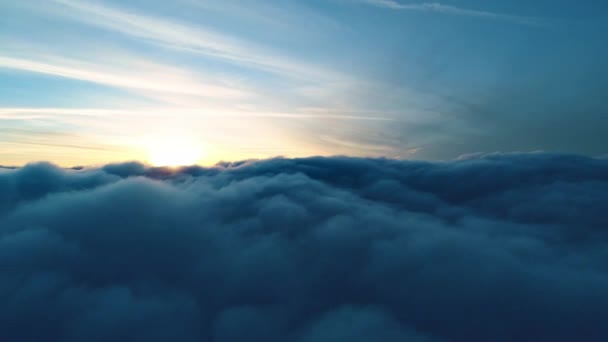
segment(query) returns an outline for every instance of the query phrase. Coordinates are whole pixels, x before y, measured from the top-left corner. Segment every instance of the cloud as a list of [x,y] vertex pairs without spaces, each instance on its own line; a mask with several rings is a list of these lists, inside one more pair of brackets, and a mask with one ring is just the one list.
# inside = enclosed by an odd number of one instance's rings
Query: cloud
[[228,98],[232,99],[246,96],[250,94],[238,88],[213,84],[206,84],[190,77],[186,71],[175,68],[149,63],[143,67],[135,67],[144,63],[144,61],[132,61],[130,68],[119,68],[98,64],[85,64],[75,60],[70,60],[48,55],[43,58],[48,62],[17,57],[0,56],[0,68],[6,68],[79,80],[122,88],[146,91],[177,94],[194,95],[209,97]]
[[232,341],[245,339],[260,341],[345,341],[354,339],[392,341],[501,341],[530,340],[570,341],[583,336],[586,341],[605,341],[608,336],[608,276],[607,261],[608,160],[569,155],[536,153],[479,155],[442,163],[337,157],[269,160],[220,163],[216,167],[156,168],[135,163],[113,164],[98,168],[61,169],[45,162],[14,169],[0,169],[0,321],[1,341],[121,341]]
[[[24,118],[28,119],[45,118],[57,116],[89,116],[94,117],[118,115],[123,116],[131,116],[135,117],[152,116],[162,117],[176,112],[176,108],[165,108],[157,106],[157,107],[118,109],[90,108],[55,108],[27,107],[0,107],[0,120],[5,119],[15,119]],[[308,119],[315,119],[322,118],[346,120],[377,121],[395,121],[391,117],[373,116],[366,112],[350,114],[337,114],[330,112],[305,110],[297,110],[290,112],[262,111],[249,110],[245,109],[239,110],[223,110],[212,107],[180,107],[178,112],[182,115],[188,117],[202,116],[211,117],[247,117],[251,118],[256,117],[279,118]],[[204,112],[210,108],[215,112]]]
[[[327,81],[336,78],[342,80],[349,80],[350,78],[331,70],[295,60],[286,56],[281,52],[275,51],[241,39],[188,23],[164,19],[141,13],[137,13],[118,7],[91,1],[53,0],[56,5],[72,14],[66,18],[135,38],[167,48],[193,53],[270,72],[306,80]],[[65,16],[65,14],[54,9],[49,12]]]
[[546,25],[546,21],[540,18],[504,14],[487,11],[476,10],[468,9],[450,5],[446,5],[441,3],[428,2],[416,3],[403,3],[393,0],[358,0],[360,2],[379,7],[397,10],[424,11],[435,12],[447,14],[460,15],[492,19],[496,19],[532,25]]

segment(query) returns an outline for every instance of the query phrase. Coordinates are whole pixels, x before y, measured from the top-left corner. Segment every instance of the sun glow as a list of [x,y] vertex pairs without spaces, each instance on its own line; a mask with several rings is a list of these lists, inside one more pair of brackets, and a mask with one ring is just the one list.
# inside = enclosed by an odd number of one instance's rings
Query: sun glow
[[202,157],[202,149],[200,144],[195,141],[177,138],[173,138],[169,139],[165,139],[161,141],[157,141],[153,144],[148,145],[148,160],[152,165],[159,166],[168,166],[170,167],[191,165],[199,163]]

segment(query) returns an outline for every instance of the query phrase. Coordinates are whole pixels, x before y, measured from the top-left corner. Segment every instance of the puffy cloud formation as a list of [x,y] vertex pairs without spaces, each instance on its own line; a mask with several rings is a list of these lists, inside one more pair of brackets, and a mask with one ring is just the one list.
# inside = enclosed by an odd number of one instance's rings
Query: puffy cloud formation
[[475,156],[444,163],[348,158],[271,159],[263,161],[220,164],[213,168],[190,167],[177,170],[147,167],[136,163],[109,165],[101,168],[65,170],[43,162],[16,169],[0,169],[0,341],[425,341],[608,341],[608,160],[577,156],[534,153]]

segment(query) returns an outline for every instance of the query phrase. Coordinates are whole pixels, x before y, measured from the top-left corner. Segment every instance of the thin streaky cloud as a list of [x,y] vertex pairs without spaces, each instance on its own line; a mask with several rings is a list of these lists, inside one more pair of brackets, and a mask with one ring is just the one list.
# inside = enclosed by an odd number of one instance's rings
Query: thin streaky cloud
[[10,128],[0,129],[0,142],[5,145],[4,148],[0,148],[0,153],[6,152],[5,148],[10,149],[8,145],[23,145],[45,147],[52,147],[101,151],[111,151],[115,152],[119,151],[120,145],[96,142],[85,136],[62,131],[44,129],[40,130],[32,129],[19,129],[12,127]]
[[256,117],[298,119],[317,119],[321,118],[342,120],[395,121],[391,118],[365,115],[358,115],[321,113],[317,114],[313,113],[284,112],[262,111],[246,111],[242,110],[238,111],[203,108],[165,108],[112,109],[92,108],[45,108],[7,107],[5,108],[0,108],[0,119],[18,119],[24,115],[59,116],[65,115],[76,116],[100,116],[102,117],[110,115],[133,116],[158,117],[166,117],[167,115],[179,113],[181,117],[195,116],[199,117],[203,116],[208,117],[243,117],[241,118]]
[[509,21],[522,24],[535,25],[547,25],[547,20],[540,18],[505,14],[487,11],[470,9],[439,3],[432,2],[414,3],[403,3],[393,0],[359,0],[359,2],[379,7],[397,10],[422,11],[435,12],[447,14],[468,16]]
[[294,60],[282,54],[243,40],[187,23],[178,22],[129,11],[97,2],[66,0],[51,0],[57,4],[62,5],[74,12],[69,14],[62,11],[53,12],[73,20],[77,20],[84,24],[95,26],[136,38],[168,48],[194,53],[274,73],[291,76],[296,78],[325,80],[334,77],[346,78],[333,71],[303,62]]
[[22,145],[44,146],[49,147],[59,147],[64,148],[79,149],[99,151],[114,151],[118,148],[108,148],[95,146],[91,146],[72,144],[66,144],[50,143],[42,142],[20,141],[4,141],[3,143],[9,144]]
[[195,80],[177,76],[173,73],[167,73],[160,70],[121,70],[110,68],[106,65],[86,64],[76,61],[48,56],[44,58],[45,62],[36,60],[14,57],[0,56],[0,68],[5,68],[80,80],[122,88],[135,89],[149,91],[214,97],[227,98],[244,97],[247,93],[234,88],[202,83]]
[[254,22],[259,25],[282,30],[292,30],[295,25],[300,25],[304,22],[310,23],[315,29],[307,29],[306,34],[315,34],[314,30],[318,30],[317,33],[326,34],[326,29],[341,31],[350,29],[345,26],[338,20],[332,16],[322,14],[318,11],[312,10],[303,2],[256,2],[252,1],[248,2],[229,0],[222,1],[212,0],[179,0],[186,5],[189,5],[204,11],[225,14],[246,21]]

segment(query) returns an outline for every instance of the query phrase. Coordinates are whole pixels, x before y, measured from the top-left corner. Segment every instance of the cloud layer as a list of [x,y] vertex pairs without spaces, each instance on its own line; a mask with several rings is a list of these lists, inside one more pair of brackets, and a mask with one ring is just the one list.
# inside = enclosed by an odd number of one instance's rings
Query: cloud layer
[[212,168],[189,167],[178,170],[147,167],[138,163],[116,164],[94,169],[65,170],[43,162],[16,169],[0,169],[0,341],[240,341],[573,341],[605,341],[608,337],[608,240],[608,160],[540,153],[473,156],[452,162],[438,163],[350,158],[274,159],[254,162],[224,163]]

